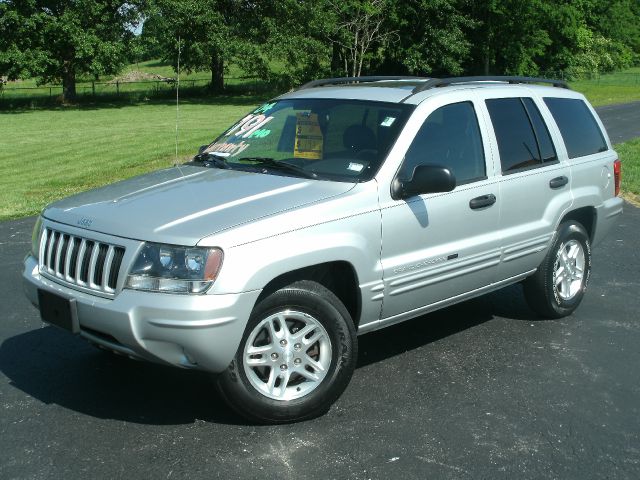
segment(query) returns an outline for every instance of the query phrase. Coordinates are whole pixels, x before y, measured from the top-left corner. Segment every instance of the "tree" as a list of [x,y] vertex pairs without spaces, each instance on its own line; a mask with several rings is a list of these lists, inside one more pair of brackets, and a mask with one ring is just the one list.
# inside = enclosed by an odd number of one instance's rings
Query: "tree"
[[213,90],[219,91],[223,90],[225,69],[232,60],[247,69],[266,68],[265,64],[261,62],[251,38],[256,20],[257,3],[240,0],[193,0],[186,2],[182,0],[156,0],[157,16],[153,16],[153,21],[159,23],[154,28],[158,42],[162,49],[164,59],[171,62],[176,70],[179,56],[181,68],[187,71],[211,70],[211,86]]
[[332,37],[333,45],[339,49],[337,54],[342,60],[345,74],[355,77],[361,75],[364,61],[368,53],[375,47],[383,44],[397,32],[386,30],[385,16],[392,4],[389,0],[365,0],[347,1],[341,0],[330,4],[338,20],[335,26],[335,33]]
[[551,43],[547,29],[545,0],[471,0],[472,14],[479,23],[470,36],[473,60],[469,66],[469,70],[485,74],[538,75],[543,67],[547,48]]
[[459,0],[405,0],[397,3],[385,13],[388,22],[387,29],[398,31],[398,40],[389,44],[383,70],[422,76],[447,75],[454,75],[462,73],[465,60],[469,57],[471,45],[468,39],[468,32],[477,24],[461,7]]
[[117,73],[126,62],[129,43],[133,37],[133,29],[139,20],[145,0],[6,0],[0,3],[0,73],[12,80],[29,76],[38,78],[39,82],[62,81],[64,100],[70,100],[76,96],[76,77],[81,74],[100,75]]
[[284,87],[290,87],[321,76],[329,75],[331,71],[331,58],[332,46],[330,37],[335,32],[336,24],[335,12],[331,8],[328,0],[266,0],[259,2],[260,8],[257,13],[260,23],[253,38],[261,57],[268,60],[271,67],[267,73],[271,78],[276,80]]

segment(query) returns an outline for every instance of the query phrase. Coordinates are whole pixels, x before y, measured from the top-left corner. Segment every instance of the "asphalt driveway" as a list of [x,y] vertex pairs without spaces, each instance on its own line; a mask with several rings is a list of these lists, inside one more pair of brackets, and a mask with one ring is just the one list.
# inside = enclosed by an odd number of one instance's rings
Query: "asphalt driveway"
[[28,248],[32,219],[0,223],[0,302],[3,313],[0,330],[0,478],[417,478],[638,478],[640,474],[640,325],[638,318],[640,209],[628,206],[613,232],[594,252],[592,281],[583,304],[573,316],[559,321],[541,321],[526,307],[518,285],[361,338],[359,366],[347,391],[326,417],[290,426],[260,427],[246,425],[219,400],[206,375],[132,361],[96,350],[79,339],[40,322],[37,311],[23,298],[19,278],[21,259]]

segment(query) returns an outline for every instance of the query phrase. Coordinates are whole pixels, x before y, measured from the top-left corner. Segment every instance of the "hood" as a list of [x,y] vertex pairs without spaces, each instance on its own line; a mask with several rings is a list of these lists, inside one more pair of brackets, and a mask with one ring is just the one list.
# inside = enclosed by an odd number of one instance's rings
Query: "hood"
[[181,245],[194,245],[203,237],[268,216],[323,200],[349,191],[355,184],[347,183],[311,180],[293,177],[192,166],[181,166],[155,172],[75,195],[54,203],[47,207],[43,215],[50,220],[102,233],[135,239]]

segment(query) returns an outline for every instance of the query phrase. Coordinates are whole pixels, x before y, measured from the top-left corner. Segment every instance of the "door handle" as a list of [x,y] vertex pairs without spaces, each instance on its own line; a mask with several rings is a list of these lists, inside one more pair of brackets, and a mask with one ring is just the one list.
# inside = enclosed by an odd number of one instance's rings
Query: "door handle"
[[486,207],[493,205],[496,201],[496,197],[492,194],[488,194],[474,198],[470,200],[469,205],[471,209],[478,209]]
[[565,176],[558,176],[560,177],[553,178],[549,183],[550,188],[555,189],[561,188],[562,187],[568,184],[569,179]]

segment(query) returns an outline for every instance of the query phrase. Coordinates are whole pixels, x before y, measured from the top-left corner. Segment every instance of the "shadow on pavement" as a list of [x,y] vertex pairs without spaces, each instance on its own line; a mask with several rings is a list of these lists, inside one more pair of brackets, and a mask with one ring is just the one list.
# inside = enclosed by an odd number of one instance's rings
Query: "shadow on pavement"
[[200,372],[188,371],[133,360],[96,349],[80,339],[54,327],[49,326],[9,338],[0,347],[0,370],[11,380],[11,385],[46,404],[55,404],[68,409],[98,418],[108,418],[142,424],[167,425],[192,423],[197,419],[226,424],[244,424],[243,420],[232,411],[217,394],[211,376]]
[[[536,315],[527,305],[520,285],[516,284],[486,295],[389,327],[359,337],[359,356],[358,367],[363,367],[424,346],[428,344],[471,328],[491,320],[496,316],[516,320],[536,321]],[[393,341],[388,340],[392,337]]]
[[[53,327],[48,326],[9,338],[0,347],[0,370],[9,378],[11,385],[46,404],[55,404],[73,411],[99,418],[107,418],[142,424],[168,425],[193,423],[196,419],[225,424],[246,424],[224,402],[216,392],[211,376],[201,372],[188,371],[128,359],[95,349],[83,340]],[[363,367],[418,348],[489,321],[497,315],[509,318],[530,320],[536,317],[526,306],[519,286],[514,286],[473,300],[359,337],[359,367]]]

